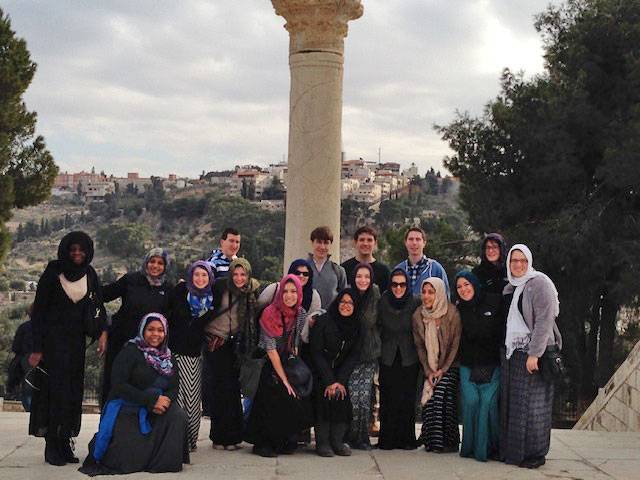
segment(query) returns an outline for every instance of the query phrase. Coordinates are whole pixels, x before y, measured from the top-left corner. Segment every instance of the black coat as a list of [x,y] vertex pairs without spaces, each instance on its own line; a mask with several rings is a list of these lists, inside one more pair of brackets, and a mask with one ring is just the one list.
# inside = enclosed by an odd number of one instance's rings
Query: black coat
[[410,297],[406,302],[404,308],[398,310],[392,307],[390,301],[392,295],[391,291],[386,291],[378,304],[378,320],[382,345],[381,362],[383,365],[392,366],[398,352],[400,353],[402,367],[406,367],[414,364],[419,361],[414,341],[412,325],[412,317],[414,312],[421,302],[417,297]]
[[460,365],[471,368],[478,366],[500,365],[500,349],[504,341],[505,319],[502,307],[502,296],[487,293],[481,302],[476,305],[470,305],[459,302],[458,307],[462,324],[462,332],[459,353]]
[[112,316],[104,367],[101,401],[103,406],[110,389],[111,370],[114,361],[126,342],[137,335],[141,319],[148,313],[160,313],[168,317],[168,311],[170,291],[170,286],[166,282],[159,286],[150,285],[145,275],[140,272],[133,272],[124,275],[116,281],[102,288],[104,302],[109,302],[121,297],[122,303],[118,311]]
[[29,433],[36,436],[57,435],[64,438],[77,436],[80,430],[84,384],[85,352],[84,315],[90,303],[89,296],[94,295],[96,306],[102,306],[99,283],[95,270],[91,266],[87,266],[88,293],[76,304],[65,294],[59,279],[59,271],[55,261],[48,264],[38,283],[32,316],[33,352],[42,352],[43,356],[40,366],[49,374],[44,379],[41,390],[35,391],[30,418]]
[[310,346],[313,368],[316,378],[320,381],[319,387],[324,388],[336,382],[346,386],[352,372],[360,360],[361,346],[362,341],[359,334],[352,338],[345,338],[342,334],[332,315],[324,314],[318,318],[314,326],[311,330]]
[[[148,391],[156,381],[160,374],[147,363],[142,352],[133,343],[127,343],[115,360],[112,371],[111,384],[113,385],[107,400],[119,398],[132,403],[146,406],[148,410],[152,410],[160,394]],[[161,393],[175,402],[178,394],[179,376],[177,363],[173,360],[174,374],[166,378],[169,382],[169,387]]]
[[196,357],[200,356],[204,340],[204,335],[203,326],[213,319],[213,311],[211,310],[198,318],[194,319],[191,313],[190,305],[187,300],[188,291],[186,282],[177,284],[170,297],[169,336],[169,346],[172,352],[181,355]]

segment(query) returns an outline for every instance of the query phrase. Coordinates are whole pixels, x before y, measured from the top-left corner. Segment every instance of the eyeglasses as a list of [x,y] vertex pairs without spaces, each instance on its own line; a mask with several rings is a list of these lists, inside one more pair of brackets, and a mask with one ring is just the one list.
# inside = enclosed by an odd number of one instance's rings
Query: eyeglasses
[[485,245],[485,250],[500,250],[500,247],[498,246],[487,245],[486,247]]
[[341,305],[354,306],[354,302],[352,301],[348,301],[343,300],[339,301],[340,306]]
[[514,258],[510,259],[510,263],[515,264],[528,264],[528,260],[526,259],[512,259]]
[[310,276],[310,272],[306,271],[308,272],[301,271],[297,271],[294,273],[298,276],[308,277]]
[[391,282],[391,288],[405,288],[407,287],[407,283],[405,282]]

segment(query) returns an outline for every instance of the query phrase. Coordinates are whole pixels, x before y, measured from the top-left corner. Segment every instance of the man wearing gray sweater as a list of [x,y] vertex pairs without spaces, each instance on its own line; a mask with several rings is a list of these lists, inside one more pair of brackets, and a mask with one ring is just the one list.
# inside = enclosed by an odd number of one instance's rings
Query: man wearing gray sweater
[[321,299],[321,307],[326,310],[339,292],[347,286],[347,282],[346,273],[343,267],[330,260],[329,250],[333,240],[333,235],[329,227],[322,226],[314,229],[311,233],[310,238],[313,252],[309,254],[308,260],[313,272],[313,288],[318,291]]

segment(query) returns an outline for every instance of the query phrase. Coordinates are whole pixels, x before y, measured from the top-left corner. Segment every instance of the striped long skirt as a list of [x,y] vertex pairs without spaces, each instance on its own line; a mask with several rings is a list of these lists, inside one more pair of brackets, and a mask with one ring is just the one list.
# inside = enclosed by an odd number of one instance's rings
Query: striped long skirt
[[502,362],[500,414],[501,412],[501,423],[500,446],[501,456],[507,464],[517,465],[526,460],[545,457],[549,451],[552,422],[552,414],[554,385],[544,380],[539,372],[529,374],[526,369],[527,353],[522,351],[516,350],[508,361],[503,355]]
[[458,450],[460,439],[457,408],[458,400],[459,368],[451,367],[443,376],[434,388],[433,396],[422,409],[422,418],[423,422],[419,442],[425,445],[426,451],[445,452]]
[[187,417],[187,428],[189,448],[191,451],[196,450],[202,412],[201,407],[202,356],[194,357],[174,354],[179,370],[180,376],[179,391],[177,400],[178,404],[183,410]]
[[377,365],[376,361],[364,362],[357,365],[349,378],[348,387],[352,405],[352,419],[347,440],[352,448],[365,448],[370,445],[369,434],[369,429],[373,415],[372,410],[374,402],[374,391],[373,380]]

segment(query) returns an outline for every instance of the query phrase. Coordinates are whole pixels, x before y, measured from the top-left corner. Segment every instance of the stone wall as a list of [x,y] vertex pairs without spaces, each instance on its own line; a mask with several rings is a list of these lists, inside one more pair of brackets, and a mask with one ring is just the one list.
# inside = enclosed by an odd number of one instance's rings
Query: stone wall
[[628,431],[640,432],[640,342],[638,342],[625,361],[615,373],[593,402],[575,425],[573,429],[607,431],[615,432]]

